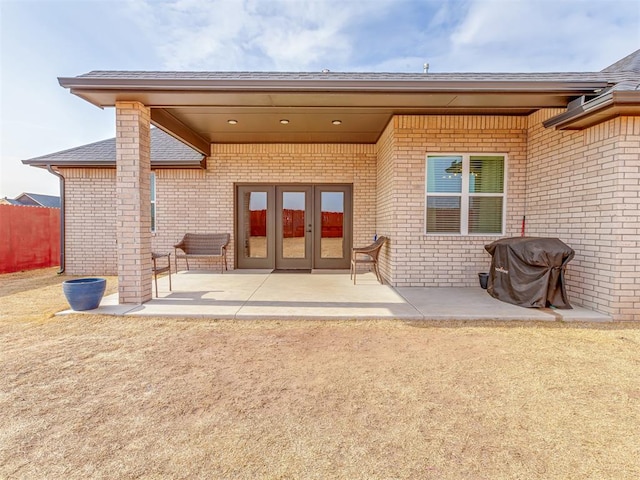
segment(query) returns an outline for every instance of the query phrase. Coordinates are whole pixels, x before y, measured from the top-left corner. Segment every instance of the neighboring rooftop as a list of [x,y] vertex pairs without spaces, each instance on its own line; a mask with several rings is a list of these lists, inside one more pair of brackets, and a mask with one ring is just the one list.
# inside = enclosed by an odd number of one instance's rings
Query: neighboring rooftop
[[58,196],[30,193],[25,192],[21,194],[14,199],[10,199],[6,197],[2,199],[2,203],[18,206],[34,206],[52,208],[60,208],[60,197]]

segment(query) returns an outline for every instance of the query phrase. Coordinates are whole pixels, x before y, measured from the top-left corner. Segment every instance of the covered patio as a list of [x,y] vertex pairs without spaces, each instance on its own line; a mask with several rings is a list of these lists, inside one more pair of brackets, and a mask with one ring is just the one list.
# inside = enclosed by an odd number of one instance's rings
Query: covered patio
[[[500,73],[199,72],[94,71],[75,77],[61,77],[58,82],[73,94],[101,108],[116,108],[115,138],[24,161],[59,175],[63,194],[64,227],[61,270],[70,275],[118,275],[118,312],[148,312],[168,303],[182,312],[238,318],[271,317],[290,311],[304,317],[492,318],[506,306],[481,297],[493,303],[480,308],[477,273],[486,271],[489,259],[485,247],[500,238],[526,237],[559,239],[576,251],[565,280],[572,305],[596,310],[615,320],[637,320],[638,285],[630,261],[637,257],[637,209],[629,208],[636,200],[638,145],[638,51],[598,72]],[[230,235],[226,255],[230,269],[244,271],[209,285],[178,277],[175,291],[156,300],[153,295],[152,252],[170,252],[185,234]],[[390,239],[380,252],[379,275],[391,287],[362,300],[347,279],[333,280],[332,286],[314,285],[316,277],[284,287],[276,273],[249,279],[256,269],[312,271],[349,268],[350,249],[367,245],[380,235]],[[577,311],[533,312],[550,319],[575,317]],[[248,283],[237,289],[226,284],[241,274]],[[506,314],[508,318],[532,315],[519,308]],[[211,268],[203,258],[192,268]]]
[[529,321],[588,321],[597,322],[612,321],[609,316],[576,306],[572,310],[523,308],[496,300],[480,287],[394,287],[379,284],[373,273],[359,274],[357,286],[353,284],[348,271],[320,271],[312,273],[284,273],[268,270],[234,270],[223,274],[191,270],[172,275],[172,288],[170,292],[168,275],[158,279],[159,295],[141,305],[118,305],[118,295],[114,294],[104,298],[99,308],[86,313],[141,316],[191,317],[248,320],[276,319],[341,320],[362,320],[395,319],[403,321],[476,320]]

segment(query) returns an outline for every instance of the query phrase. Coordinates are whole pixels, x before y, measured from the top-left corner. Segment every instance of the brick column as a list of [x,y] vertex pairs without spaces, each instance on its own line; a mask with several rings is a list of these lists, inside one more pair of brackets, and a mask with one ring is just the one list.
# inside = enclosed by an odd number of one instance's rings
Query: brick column
[[116,102],[116,208],[119,304],[140,304],[151,299],[152,295],[151,228],[150,184],[150,109],[139,102]]

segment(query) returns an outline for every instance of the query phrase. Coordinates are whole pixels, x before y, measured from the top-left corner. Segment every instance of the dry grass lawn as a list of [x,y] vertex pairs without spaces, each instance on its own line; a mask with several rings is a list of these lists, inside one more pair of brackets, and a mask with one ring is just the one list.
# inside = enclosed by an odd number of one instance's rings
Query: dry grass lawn
[[419,479],[640,479],[640,325],[578,325],[519,323],[448,323],[264,321],[252,322],[74,315],[54,318],[53,312],[67,307],[54,268],[33,273],[0,275],[0,478]]

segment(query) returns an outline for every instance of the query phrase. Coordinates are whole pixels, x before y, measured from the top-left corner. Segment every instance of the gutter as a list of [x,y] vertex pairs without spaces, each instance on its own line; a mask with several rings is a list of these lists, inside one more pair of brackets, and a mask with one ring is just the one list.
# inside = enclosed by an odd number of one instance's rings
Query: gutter
[[588,93],[611,86],[609,82],[601,80],[546,80],[538,81],[525,79],[517,80],[512,79],[506,80],[483,78],[471,80],[453,79],[429,73],[423,80],[411,80],[396,79],[390,80],[320,79],[228,79],[170,78],[58,77],[59,86],[70,89],[71,93],[79,95],[84,91],[94,93],[141,91],[156,91],[166,93],[179,93],[189,91],[201,91],[209,93],[234,91],[241,92],[355,92],[404,93],[408,92],[423,93],[437,92],[444,93],[502,93],[506,92],[529,93],[573,93],[584,92]]
[[613,98],[613,92],[609,92],[609,93],[602,95],[584,103],[578,107],[568,110],[561,114],[551,118],[543,122],[544,128],[556,127],[566,123],[570,123],[580,118],[590,114],[612,104]]
[[[55,166],[69,168],[103,168],[116,169],[116,160],[86,160],[81,163],[74,160],[67,160],[55,158],[55,154],[46,156],[49,157],[42,160],[35,159],[22,161],[23,164],[35,167],[48,168],[51,164],[51,160],[55,161]],[[207,157],[203,155],[201,159],[188,160],[183,163],[179,163],[169,160],[157,160],[151,162],[151,169],[172,169],[185,170],[202,169],[206,170],[207,161]],[[51,172],[55,175],[58,175],[57,172]]]
[[65,178],[59,173],[53,170],[51,163],[45,166],[49,172],[60,179],[60,201],[61,199],[60,208],[60,270],[56,273],[59,275],[65,272],[66,267],[65,258]]
[[570,127],[573,123],[598,113],[611,109],[611,117],[616,116],[618,109],[638,106],[640,100],[636,91],[610,91],[554,117],[547,120],[542,123],[545,128],[551,128],[562,129]]

